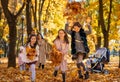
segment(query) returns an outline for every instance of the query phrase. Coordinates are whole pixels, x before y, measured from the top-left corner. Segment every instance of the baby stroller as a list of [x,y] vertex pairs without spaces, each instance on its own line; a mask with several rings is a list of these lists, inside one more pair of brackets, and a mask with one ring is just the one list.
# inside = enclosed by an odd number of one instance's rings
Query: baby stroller
[[90,56],[87,62],[88,63],[92,66],[91,67],[90,69],[92,73],[94,72],[98,72],[96,73],[101,72],[105,72],[105,70],[103,70],[104,66],[104,64],[108,63],[110,60],[110,53],[108,49],[106,48],[99,48],[96,52],[96,53]]

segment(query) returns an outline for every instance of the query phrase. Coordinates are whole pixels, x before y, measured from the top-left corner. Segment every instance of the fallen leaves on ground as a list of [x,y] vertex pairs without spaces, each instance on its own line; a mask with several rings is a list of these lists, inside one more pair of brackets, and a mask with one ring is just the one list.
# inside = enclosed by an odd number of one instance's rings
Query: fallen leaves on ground
[[[76,64],[74,63],[70,63],[68,64],[68,68],[66,76],[66,82],[120,82],[120,68],[118,68],[118,59],[114,58],[106,65],[105,64],[105,68],[103,69],[107,69],[109,72],[109,74],[97,73],[90,73],[90,78],[86,80],[80,79],[78,78]],[[18,67],[16,68],[11,68],[13,67],[7,68],[7,64],[0,64],[0,82],[31,82],[30,77],[31,73],[27,70],[28,71],[20,71]],[[36,66],[36,82],[62,82],[62,78],[61,71],[59,71],[57,77],[54,77],[53,74],[54,70],[54,66],[50,63],[48,63],[45,65],[45,69],[38,69]]]

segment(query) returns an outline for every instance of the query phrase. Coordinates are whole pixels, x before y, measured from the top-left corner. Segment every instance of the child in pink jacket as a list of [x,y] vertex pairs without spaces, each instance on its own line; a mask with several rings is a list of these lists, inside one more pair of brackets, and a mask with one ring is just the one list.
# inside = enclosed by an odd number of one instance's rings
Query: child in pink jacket
[[25,48],[22,46],[21,46],[19,51],[18,58],[18,63],[21,71],[24,70],[25,70],[25,64],[24,60],[25,56]]

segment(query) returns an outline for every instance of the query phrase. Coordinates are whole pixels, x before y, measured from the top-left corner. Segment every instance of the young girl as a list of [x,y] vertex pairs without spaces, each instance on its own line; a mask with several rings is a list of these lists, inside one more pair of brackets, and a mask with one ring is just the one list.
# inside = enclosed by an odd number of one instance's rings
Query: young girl
[[88,47],[86,35],[91,34],[92,30],[90,25],[90,21],[92,20],[88,19],[86,20],[87,22],[87,26],[89,30],[88,31],[84,31],[84,29],[83,29],[81,24],[79,22],[75,22],[73,25],[73,27],[69,30],[67,25],[65,28],[65,29],[67,32],[68,33],[71,35],[71,40],[72,38],[71,43],[71,49],[72,49],[71,53],[73,56],[72,57],[73,61],[75,58],[77,62],[77,67],[79,68],[78,72],[79,76],[79,78],[83,78],[83,76],[81,72],[81,68],[82,66],[85,72],[84,77],[85,75],[85,79],[88,79],[89,78],[89,74],[87,68],[86,70],[85,66],[82,61],[83,61],[83,60],[89,52],[89,48]]
[[25,49],[22,45],[19,50],[18,59],[18,63],[21,71],[24,70],[25,70],[25,64],[24,60],[25,56]]
[[44,69],[44,67],[46,60],[46,45],[45,41],[40,33],[37,34],[38,42],[39,50],[40,54],[39,52],[38,64],[38,68],[40,68],[42,65],[42,69]]
[[30,69],[29,67],[29,70],[32,74],[31,77],[32,82],[36,81],[35,80],[36,75],[35,66],[35,65],[38,60],[39,52],[39,48],[37,44],[37,36],[33,34],[34,35],[30,35],[28,42],[26,46],[26,61],[25,61],[28,66],[29,64]]
[[67,69],[67,59],[66,61],[65,57],[68,53],[69,45],[68,37],[66,33],[63,29],[61,29],[58,31],[58,35],[54,41],[54,43],[56,47],[62,54],[62,59],[61,63],[57,66],[55,67],[54,76],[57,76],[57,73],[59,69],[63,72],[62,73],[63,82],[65,82],[65,73]]

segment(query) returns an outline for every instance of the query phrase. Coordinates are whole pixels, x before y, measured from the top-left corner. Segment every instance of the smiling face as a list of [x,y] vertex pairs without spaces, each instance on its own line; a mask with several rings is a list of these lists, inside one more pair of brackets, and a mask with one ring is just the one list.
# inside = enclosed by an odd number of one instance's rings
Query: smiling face
[[81,27],[75,26],[73,27],[73,31],[78,32],[80,31]]
[[36,43],[36,36],[32,36],[30,40],[31,43],[34,44]]
[[63,39],[65,35],[64,31],[60,30],[58,34],[60,39],[62,38]]
[[76,32],[79,32],[82,27],[82,26],[79,22],[75,22],[73,26],[72,30]]

